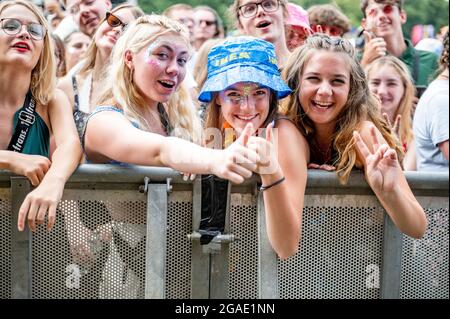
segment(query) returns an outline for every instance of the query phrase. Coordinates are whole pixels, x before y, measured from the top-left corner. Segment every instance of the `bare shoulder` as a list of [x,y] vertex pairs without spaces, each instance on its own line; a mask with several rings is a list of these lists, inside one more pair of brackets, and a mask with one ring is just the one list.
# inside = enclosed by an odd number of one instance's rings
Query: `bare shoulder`
[[56,87],[53,97],[50,101],[48,107],[49,105],[49,109],[57,108],[58,109],[68,109],[70,106],[68,98],[66,94],[61,89],[57,88]]
[[276,128],[278,132],[277,132],[281,142],[282,141],[283,141],[291,145],[294,143],[299,144],[303,146],[307,146],[309,144],[308,143],[305,138],[294,124],[290,121],[286,119],[282,119],[277,121]]
[[293,155],[295,157],[300,153],[305,155],[305,159],[309,160],[309,145],[306,139],[292,122],[288,120],[278,120],[276,127],[278,138],[278,143],[280,151],[281,152]]
[[125,127],[130,127],[134,128],[131,122],[120,112],[116,111],[112,109],[106,109],[99,112],[94,112],[92,113],[88,122],[88,126],[94,127],[101,126],[102,130],[115,131],[121,129]]

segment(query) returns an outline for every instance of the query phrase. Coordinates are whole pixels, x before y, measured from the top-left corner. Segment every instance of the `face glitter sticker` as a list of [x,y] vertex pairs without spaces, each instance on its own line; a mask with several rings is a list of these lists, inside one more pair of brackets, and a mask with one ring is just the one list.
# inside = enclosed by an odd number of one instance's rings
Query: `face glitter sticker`
[[154,65],[159,65],[159,64],[156,60],[152,58],[152,56],[154,49],[158,46],[159,42],[160,41],[156,41],[152,43],[151,43],[147,49],[146,52],[145,57],[145,61],[147,64]]
[[249,96],[251,94],[252,88],[251,86],[245,86],[243,89],[243,95],[245,96]]
[[150,58],[146,60],[146,63],[150,65],[157,66],[159,66],[159,62],[152,58]]

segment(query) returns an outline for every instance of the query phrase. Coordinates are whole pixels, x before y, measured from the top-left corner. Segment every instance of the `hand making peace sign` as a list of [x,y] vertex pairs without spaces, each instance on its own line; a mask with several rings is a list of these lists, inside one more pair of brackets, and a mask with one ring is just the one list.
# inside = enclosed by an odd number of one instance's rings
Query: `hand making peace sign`
[[401,173],[401,167],[398,160],[396,151],[388,146],[387,144],[380,144],[374,126],[370,126],[370,133],[372,140],[373,152],[369,149],[367,145],[363,140],[358,132],[354,131],[354,136],[357,148],[361,154],[365,163],[365,172],[367,181],[371,187],[375,192],[379,191],[388,192],[392,191],[398,184],[399,172]]

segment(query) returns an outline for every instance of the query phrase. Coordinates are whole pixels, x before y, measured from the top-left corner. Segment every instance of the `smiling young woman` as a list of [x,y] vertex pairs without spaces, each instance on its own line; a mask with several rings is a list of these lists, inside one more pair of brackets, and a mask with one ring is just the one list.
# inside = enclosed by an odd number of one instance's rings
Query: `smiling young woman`
[[[208,56],[208,74],[207,79],[200,93],[199,100],[209,104],[206,108],[206,120],[205,127],[207,131],[214,129],[219,130],[223,143],[213,147],[226,148],[233,140],[233,136],[242,136],[249,124],[254,128],[254,133],[248,140],[246,146],[257,153],[260,159],[252,171],[260,175],[262,183],[261,190],[263,194],[267,223],[266,228],[272,246],[279,257],[285,259],[295,254],[298,250],[301,234],[301,223],[306,183],[307,160],[309,153],[306,140],[291,121],[278,116],[278,101],[291,93],[290,89],[282,80],[278,70],[274,47],[271,43],[253,37],[244,36],[229,39],[213,47]],[[267,127],[266,136],[262,133]]]
[[[298,128],[308,141],[311,154],[307,161],[317,167],[327,169],[331,166],[335,167],[342,183],[346,183],[353,167],[364,169],[367,182],[397,227],[406,234],[415,238],[421,238],[426,231],[427,223],[424,211],[413,195],[402,171],[399,158],[402,154],[402,148],[398,140],[391,132],[390,128],[379,113],[378,102],[369,89],[366,78],[361,66],[354,58],[354,47],[345,39],[331,37],[321,34],[309,36],[304,46],[293,53],[288,62],[284,74],[288,84],[295,92],[283,106],[284,113],[295,122]],[[331,149],[332,156],[323,156],[321,151]]]
[[[183,172],[203,174],[214,172],[217,176],[225,177],[239,184],[252,173],[236,163],[230,163],[234,156],[245,152],[238,146],[222,151],[217,151],[203,148],[189,141],[201,144],[201,129],[200,122],[189,94],[182,83],[186,74],[186,65],[191,53],[188,30],[178,22],[159,15],[141,16],[129,26],[117,42],[113,53],[112,62],[103,83],[104,90],[99,101],[100,105],[89,118],[84,137],[86,155],[91,162],[97,163],[118,162],[141,165],[168,166]],[[105,139],[113,139],[116,143],[104,143]]]
[[[186,73],[186,63],[190,56],[191,50],[188,30],[180,23],[163,16],[151,15],[140,17],[129,25],[115,45],[110,66],[103,83],[104,91],[101,95],[99,105],[88,119],[84,136],[84,145],[88,161],[95,163],[107,163],[119,165],[130,165],[167,166],[187,174],[214,174],[239,184],[252,175],[251,170],[241,163],[241,159],[255,164],[258,156],[254,151],[246,149],[243,142],[248,133],[225,150],[215,150],[201,147],[201,128],[192,99],[182,83]],[[107,207],[113,221],[112,230],[115,245],[122,261],[125,281],[122,285],[113,279],[110,285],[129,286],[132,277],[125,274],[131,270],[139,279],[139,288],[143,294],[144,278],[143,273],[133,270],[133,263],[129,260],[134,260],[145,253],[145,236],[146,232],[145,217],[139,214],[134,218],[116,206],[112,207]],[[135,238],[140,244],[132,243],[128,238]],[[133,251],[132,247],[140,247]],[[116,272],[109,277],[114,278]]]

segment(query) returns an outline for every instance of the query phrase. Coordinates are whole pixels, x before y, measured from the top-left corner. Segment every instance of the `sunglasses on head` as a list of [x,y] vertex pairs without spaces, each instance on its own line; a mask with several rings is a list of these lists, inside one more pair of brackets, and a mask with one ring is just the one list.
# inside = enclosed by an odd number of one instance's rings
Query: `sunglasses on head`
[[122,22],[119,18],[112,13],[111,12],[107,12],[106,15],[106,21],[110,27],[115,28],[119,26],[122,26],[122,31],[127,25],[127,24]]

